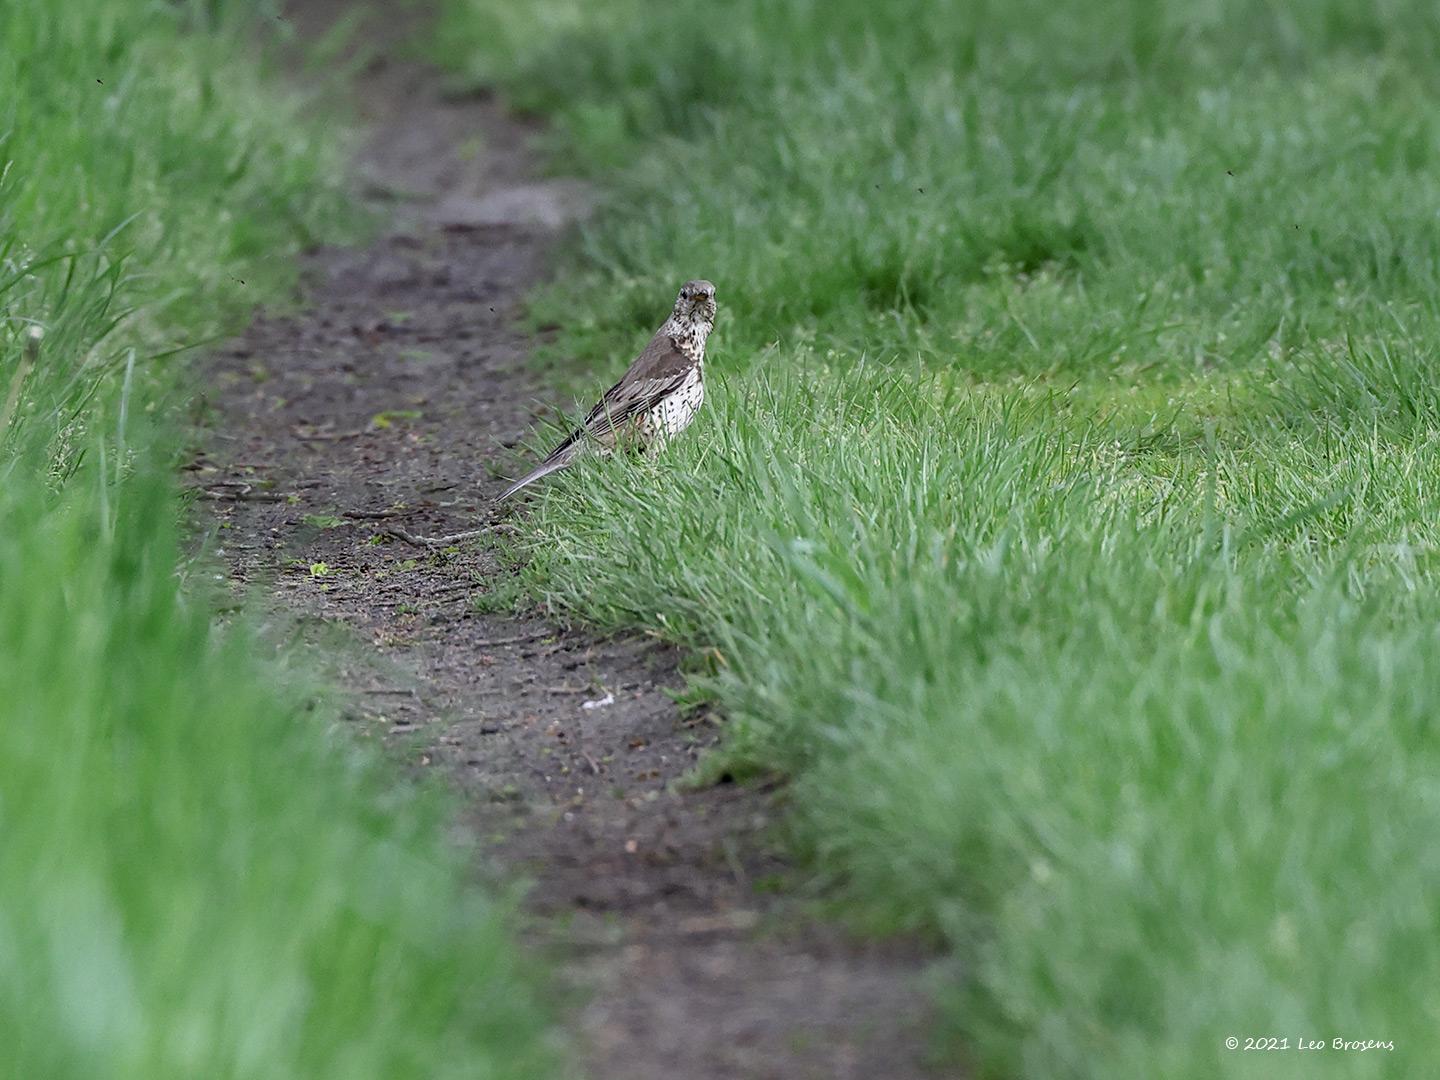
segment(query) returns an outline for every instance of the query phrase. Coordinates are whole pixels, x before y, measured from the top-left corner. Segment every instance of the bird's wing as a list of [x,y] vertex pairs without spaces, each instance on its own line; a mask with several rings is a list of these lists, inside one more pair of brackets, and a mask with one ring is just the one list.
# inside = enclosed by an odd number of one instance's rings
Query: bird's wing
[[583,429],[592,435],[603,435],[614,430],[627,420],[648,411],[680,388],[693,367],[693,362],[678,346],[672,336],[657,334],[620,380],[606,392],[584,420]]
[[587,416],[583,424],[552,450],[541,465],[542,469],[552,466],[563,467],[575,456],[585,435],[603,436],[612,432],[627,420],[652,408],[682,386],[693,364],[670,335],[658,332],[618,382],[608,390]]

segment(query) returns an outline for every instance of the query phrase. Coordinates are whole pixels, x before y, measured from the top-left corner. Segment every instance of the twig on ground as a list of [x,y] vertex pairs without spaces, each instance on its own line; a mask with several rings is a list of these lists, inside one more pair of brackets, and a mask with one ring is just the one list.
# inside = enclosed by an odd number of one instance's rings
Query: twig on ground
[[429,537],[417,535],[397,526],[388,526],[380,530],[382,534],[391,536],[413,546],[424,548],[436,548],[499,531],[506,531],[514,527],[497,524],[477,529],[436,537]]
[[400,516],[402,511],[393,510],[375,511],[347,510],[340,513],[343,518],[354,520],[381,520]]
[[479,587],[475,582],[464,581],[435,589],[421,596],[411,596],[398,599],[384,599],[371,601],[374,607],[383,608],[410,607],[414,614],[430,613],[435,614],[440,606],[466,600],[466,596],[456,594],[466,593]]
[[[214,503],[288,503],[290,497],[278,491],[254,491],[246,484],[242,491],[213,491],[208,487],[201,490],[197,488],[196,493],[201,498],[206,498]],[[231,487],[227,483],[224,487]]]
[[418,536],[398,526],[388,526],[380,529],[380,534],[391,537],[420,548],[428,548],[433,546],[429,539]]
[[434,538],[429,538],[428,542],[440,546],[488,534],[497,531],[494,526],[473,530],[469,530]]

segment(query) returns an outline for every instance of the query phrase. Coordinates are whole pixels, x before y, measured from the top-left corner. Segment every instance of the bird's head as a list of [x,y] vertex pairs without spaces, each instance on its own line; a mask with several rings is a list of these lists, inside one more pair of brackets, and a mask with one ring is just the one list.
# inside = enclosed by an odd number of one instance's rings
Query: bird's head
[[707,280],[698,279],[686,282],[679,292],[673,313],[676,318],[687,322],[698,320],[708,325],[713,324],[716,313],[715,286]]

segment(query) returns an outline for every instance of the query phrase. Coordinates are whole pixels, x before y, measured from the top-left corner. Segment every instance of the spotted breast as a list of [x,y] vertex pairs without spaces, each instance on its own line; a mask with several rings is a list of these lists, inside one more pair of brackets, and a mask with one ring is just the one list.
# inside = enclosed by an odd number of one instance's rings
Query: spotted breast
[[500,501],[542,478],[568,466],[589,448],[608,454],[630,438],[654,448],[683,431],[697,415],[704,398],[703,367],[706,343],[714,324],[716,309],[714,284],[698,278],[683,285],[670,315],[615,385],[609,388],[577,427],[541,463],[499,495]]
[[703,369],[698,363],[690,369],[677,389],[657,403],[640,418],[638,425],[638,433],[645,442],[660,442],[683,431],[692,421],[702,405],[704,396]]

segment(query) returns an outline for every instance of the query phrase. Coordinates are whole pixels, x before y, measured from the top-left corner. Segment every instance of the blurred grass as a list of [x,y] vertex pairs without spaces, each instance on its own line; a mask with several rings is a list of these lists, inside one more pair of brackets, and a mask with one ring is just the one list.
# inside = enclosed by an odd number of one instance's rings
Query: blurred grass
[[451,844],[445,800],[397,785],[389,770],[329,729],[337,718],[306,674],[267,658],[244,628],[215,629],[204,588],[184,588],[173,468],[186,433],[182,348],[233,328],[258,301],[283,302],[295,279],[295,254],[315,238],[343,236],[358,224],[341,187],[343,148],[323,104],[275,87],[275,70],[260,42],[284,30],[268,3],[6,0],[0,12],[0,599],[0,1076],[20,1078],[366,1077],[427,1076],[535,1078],[551,1063],[534,994],[505,936],[507,905],[473,890],[469,857]]
[[[456,69],[554,117],[560,164],[608,178],[609,209],[579,240],[577,267],[535,301],[536,318],[565,328],[550,356],[584,364],[592,393],[626,363],[660,319],[678,280],[706,275],[720,286],[710,402],[697,427],[654,462],[593,461],[547,485],[533,516],[527,577],[550,606],[607,626],[645,626],[693,646],[708,666],[697,680],[734,718],[723,765],[791,775],[796,843],[858,921],[943,939],[965,972],[942,990],[945,1037],[986,1077],[1412,1077],[1437,1051],[1435,793],[1440,499],[1437,295],[1440,27],[1432,4],[1110,0],[1093,3],[677,3],[451,0],[438,48]],[[1394,1040],[1394,1051],[1248,1054],[1223,1049],[1227,1035]]]

